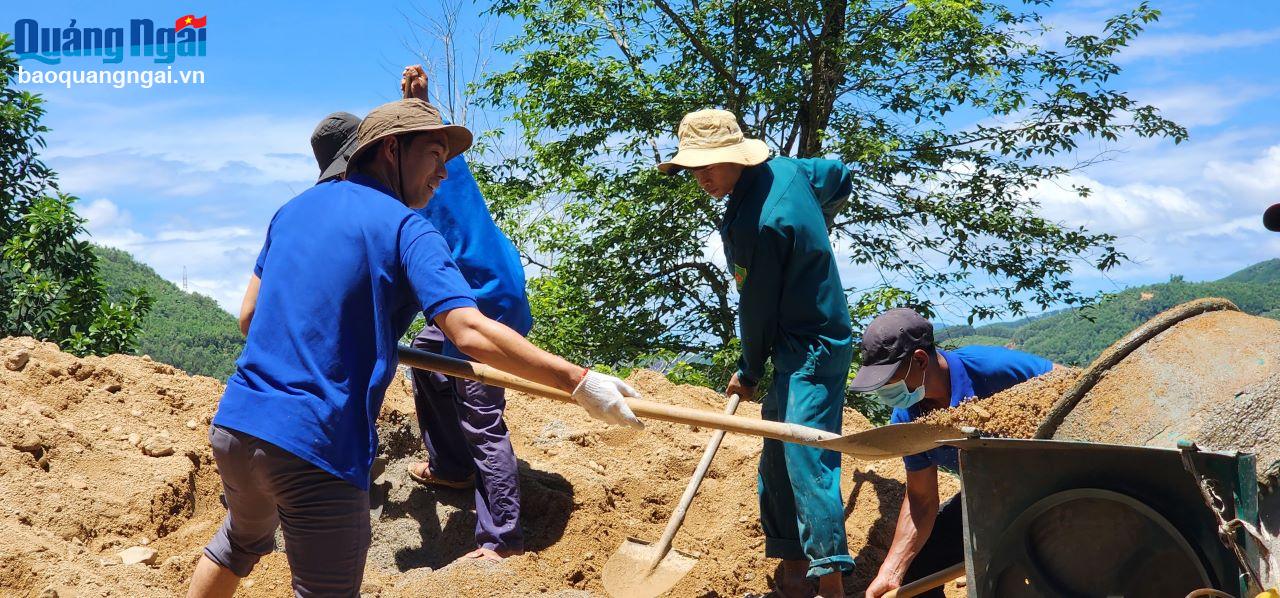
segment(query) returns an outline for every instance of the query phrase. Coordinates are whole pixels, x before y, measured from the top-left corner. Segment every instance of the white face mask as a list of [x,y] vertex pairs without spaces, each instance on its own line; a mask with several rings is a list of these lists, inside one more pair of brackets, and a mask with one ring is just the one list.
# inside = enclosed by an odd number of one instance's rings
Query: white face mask
[[905,380],[909,375],[914,362],[913,358],[909,363],[907,374],[902,380],[886,385],[876,390],[875,394],[877,402],[893,408],[907,409],[922,400],[924,396],[924,385],[922,384],[914,390],[908,390]]

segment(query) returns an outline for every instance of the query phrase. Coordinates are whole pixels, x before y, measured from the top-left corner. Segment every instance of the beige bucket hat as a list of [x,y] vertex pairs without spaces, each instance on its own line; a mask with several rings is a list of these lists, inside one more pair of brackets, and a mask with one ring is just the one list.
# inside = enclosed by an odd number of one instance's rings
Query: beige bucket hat
[[459,125],[444,124],[439,110],[427,102],[414,98],[398,100],[384,104],[372,110],[361,122],[356,134],[357,145],[348,162],[347,171],[349,175],[353,165],[359,162],[360,156],[382,138],[395,135],[432,131],[441,131],[447,135],[449,146],[449,160],[466,151],[472,144],[474,135],[466,128]]
[[687,114],[681,121],[678,130],[679,146],[675,156],[656,167],[665,174],[674,174],[685,168],[695,168],[718,163],[733,163],[752,166],[765,162],[769,157],[769,149],[763,141],[745,138],[734,114],[726,110],[704,109]]

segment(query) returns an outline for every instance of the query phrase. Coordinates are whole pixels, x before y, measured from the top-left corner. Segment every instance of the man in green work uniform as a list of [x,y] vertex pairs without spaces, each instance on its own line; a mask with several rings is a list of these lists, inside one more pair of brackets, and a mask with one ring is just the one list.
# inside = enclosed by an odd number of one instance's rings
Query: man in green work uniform
[[[674,158],[657,166],[665,174],[691,169],[701,188],[717,199],[729,197],[720,230],[727,258],[740,296],[739,319],[742,356],[725,392],[750,400],[770,358],[775,370],[770,393],[762,400],[762,418],[840,432],[844,391],[851,360],[851,322],[828,233],[829,221],[848,197],[852,186],[848,169],[838,161],[771,157],[764,142],[744,138],[734,115],[724,110],[702,110],[685,115],[678,129],[679,149]],[[808,593],[806,577],[818,579],[818,594],[827,598],[843,596],[841,574],[855,565],[847,550],[840,486],[840,456],[837,452],[765,439],[759,467],[759,495],[766,556],[783,560],[783,574],[779,589],[784,596]]]

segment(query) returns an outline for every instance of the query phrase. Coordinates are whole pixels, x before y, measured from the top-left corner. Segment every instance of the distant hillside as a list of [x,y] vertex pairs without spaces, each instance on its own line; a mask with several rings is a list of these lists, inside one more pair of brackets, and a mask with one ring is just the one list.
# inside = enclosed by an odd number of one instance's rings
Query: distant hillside
[[154,307],[144,321],[136,353],[149,355],[156,360],[171,364],[193,374],[205,375],[224,380],[232,373],[243,343],[235,318],[222,309],[213,299],[199,294],[184,292],[175,285],[159,276],[153,269],[135,260],[126,252],[117,249],[93,246],[99,257],[99,267],[111,298],[118,301],[126,289],[142,287],[155,299]]
[[1081,310],[1066,310],[1013,322],[978,326],[953,326],[940,331],[938,339],[943,346],[962,346],[976,344],[1009,346],[1044,356],[1060,363],[1084,366],[1120,337],[1158,313],[1183,302],[1206,297],[1223,297],[1235,302],[1244,312],[1280,320],[1280,258],[1256,264],[1216,281],[1195,283],[1186,282],[1181,276],[1172,277],[1169,282],[1126,289],[1092,307]]

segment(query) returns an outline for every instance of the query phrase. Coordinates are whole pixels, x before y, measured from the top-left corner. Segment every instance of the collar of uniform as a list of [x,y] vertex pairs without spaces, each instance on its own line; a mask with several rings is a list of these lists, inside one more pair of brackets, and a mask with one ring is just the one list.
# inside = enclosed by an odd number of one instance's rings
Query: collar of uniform
[[743,169],[737,182],[731,193],[731,199],[736,199],[748,195],[754,188],[761,174],[767,167],[767,161],[754,166],[749,166]]
[[719,225],[723,233],[733,221],[737,214],[739,208],[744,201],[753,194],[763,171],[766,167],[766,162],[758,165],[744,168],[738,180],[729,195],[724,217]]
[[354,173],[346,178],[347,181],[376,190],[389,196],[395,199],[396,197],[392,190],[389,189],[376,179],[361,173]]
[[955,407],[974,395],[972,381],[962,361],[956,356],[951,353],[937,348],[938,353],[946,362],[948,366],[951,385],[950,407]]

